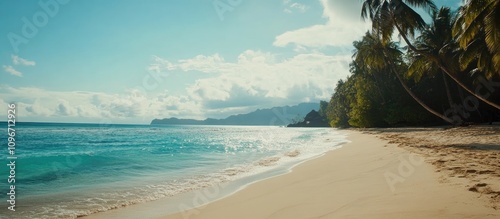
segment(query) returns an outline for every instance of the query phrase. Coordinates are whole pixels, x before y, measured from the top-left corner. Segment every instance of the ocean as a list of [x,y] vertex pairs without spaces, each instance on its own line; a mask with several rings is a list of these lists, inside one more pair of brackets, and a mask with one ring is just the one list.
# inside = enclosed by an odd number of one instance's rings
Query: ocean
[[[273,126],[168,126],[30,123],[17,123],[16,128],[15,202],[15,212],[8,210],[9,177],[7,131],[1,139],[2,151],[0,157],[3,163],[0,169],[0,190],[4,199],[0,205],[0,218],[73,218],[170,197],[216,185],[234,182],[240,183],[233,190],[266,177],[288,172],[293,165],[323,154],[327,151],[335,149],[347,142],[346,137],[335,129],[327,128],[288,128]],[[8,124],[0,123],[6,130]]]

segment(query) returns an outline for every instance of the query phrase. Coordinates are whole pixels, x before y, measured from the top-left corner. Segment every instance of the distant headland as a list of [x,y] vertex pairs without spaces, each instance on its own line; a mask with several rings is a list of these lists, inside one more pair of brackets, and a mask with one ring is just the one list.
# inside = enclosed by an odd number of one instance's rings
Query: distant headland
[[288,106],[276,107],[265,109],[259,109],[250,113],[234,115],[221,119],[208,118],[204,120],[186,119],[181,119],[173,117],[161,119],[156,119],[152,120],[151,125],[244,125],[267,126],[269,125],[274,126],[286,126],[292,123],[296,123],[302,120],[312,110],[318,111],[320,107],[320,103],[302,103],[294,106]]

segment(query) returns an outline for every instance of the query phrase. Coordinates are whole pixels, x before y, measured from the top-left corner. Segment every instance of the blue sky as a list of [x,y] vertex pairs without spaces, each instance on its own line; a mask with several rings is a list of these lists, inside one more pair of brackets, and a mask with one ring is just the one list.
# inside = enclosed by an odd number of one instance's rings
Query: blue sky
[[[19,121],[89,122],[104,123],[147,123],[154,118],[172,117],[187,118],[225,117],[232,114],[248,112],[260,108],[295,104],[329,99],[338,80],[346,77],[352,51],[351,43],[359,38],[370,26],[359,18],[360,1],[328,0],[150,0],[111,0],[107,1],[87,0],[40,0],[36,1],[0,1],[0,66],[0,105],[17,102]],[[435,4],[456,7],[460,0],[447,1],[443,0]]]

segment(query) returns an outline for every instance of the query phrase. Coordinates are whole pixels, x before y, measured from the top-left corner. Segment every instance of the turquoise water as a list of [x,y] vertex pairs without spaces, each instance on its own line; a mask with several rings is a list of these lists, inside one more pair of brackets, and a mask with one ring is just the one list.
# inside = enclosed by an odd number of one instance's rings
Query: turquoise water
[[[310,129],[271,127],[211,126],[167,126],[155,127],[146,125],[51,124],[33,123],[16,124],[16,212],[7,211],[8,203],[1,202],[0,217],[17,218],[72,218],[172,196],[271,170],[287,164],[298,162],[321,154],[337,147],[346,141],[344,136],[331,129]],[[3,164],[0,173],[5,179],[0,180],[0,191],[4,194],[9,192],[7,180],[9,167]],[[2,147],[4,152],[0,154],[3,163],[7,163],[7,134],[2,140]],[[2,196],[7,199],[7,195]]]

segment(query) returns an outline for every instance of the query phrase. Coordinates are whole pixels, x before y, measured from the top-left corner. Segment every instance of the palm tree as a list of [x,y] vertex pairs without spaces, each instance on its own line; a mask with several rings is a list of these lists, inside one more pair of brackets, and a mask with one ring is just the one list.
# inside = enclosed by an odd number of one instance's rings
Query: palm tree
[[414,37],[416,31],[422,31],[426,26],[426,24],[422,17],[410,7],[420,7],[426,9],[430,12],[435,11],[436,7],[432,0],[364,0],[362,7],[362,11],[361,15],[363,19],[370,18],[372,21],[372,31],[381,37],[383,43],[390,42],[394,29],[397,29],[400,35],[407,45],[410,50],[427,58],[429,62],[433,62],[444,72],[465,90],[484,102],[500,110],[500,105],[494,103],[484,98],[480,95],[475,93],[462,83],[442,62],[438,56],[429,53],[425,50],[416,48],[409,39],[409,37]]
[[500,1],[496,0],[466,0],[465,5],[460,8],[458,18],[455,23],[453,33],[457,38],[461,48],[465,50],[465,52],[461,59],[462,68],[467,68],[468,65],[477,59],[477,67],[473,70],[484,72],[488,78],[496,74],[500,74]]
[[390,41],[395,28],[397,29],[401,36],[412,50],[417,51],[417,50],[410,42],[408,37],[412,37],[415,35],[415,31],[423,29],[426,25],[424,19],[409,6],[425,8],[430,12],[437,9],[432,0],[363,0],[362,11],[361,17],[364,19],[369,18],[372,22],[373,33],[376,33],[381,36],[384,43]]
[[[432,20],[432,23],[421,31],[421,35],[416,38],[415,43],[416,49],[422,52],[417,53],[410,50],[410,54],[420,57],[422,62],[427,61],[427,65],[431,66],[436,70],[440,68],[439,65],[446,67],[449,71],[456,72],[460,70],[458,67],[457,50],[458,46],[452,35],[452,28],[454,21],[454,16],[450,9],[451,8],[443,7],[437,11],[433,11],[431,16]],[[438,62],[429,62],[428,55],[437,58]],[[411,67],[408,73],[415,73]],[[421,71],[420,71],[420,73],[426,73]]]
[[425,109],[438,117],[451,124],[455,124],[453,120],[437,112],[428,106],[417,97],[406,84],[399,73],[396,71],[394,63],[403,63],[402,57],[402,53],[399,49],[396,43],[391,41],[383,43],[377,36],[375,36],[368,31],[361,41],[354,42],[355,52],[353,56],[355,62],[365,70],[365,72],[374,72],[383,70],[389,68],[390,72],[394,73],[401,84],[411,97]]
[[[431,25],[421,31],[421,35],[415,39],[415,47],[419,50],[437,57],[439,57],[440,62],[448,68],[455,72],[460,70],[456,68],[459,66],[456,51],[457,45],[452,36],[452,27],[454,22],[453,18],[453,14],[450,9],[451,8],[443,7],[438,11],[432,11],[432,21]],[[439,73],[443,78],[448,100],[449,107],[452,108],[454,104],[452,99],[450,90],[445,73],[440,69],[436,62],[430,62],[426,56],[413,52],[410,49],[409,56],[410,65],[407,72],[408,76],[413,77],[417,82],[426,74],[434,76]],[[461,123],[461,121],[456,121],[457,123]]]

